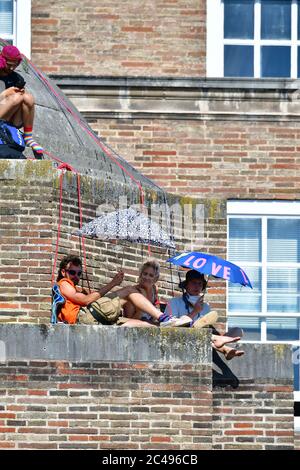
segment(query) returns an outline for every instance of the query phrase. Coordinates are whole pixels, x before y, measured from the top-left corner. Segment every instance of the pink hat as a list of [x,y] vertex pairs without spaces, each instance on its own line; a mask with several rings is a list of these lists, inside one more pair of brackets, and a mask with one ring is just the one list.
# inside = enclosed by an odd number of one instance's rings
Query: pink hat
[[19,62],[19,64],[22,60],[22,56],[18,48],[12,45],[6,45],[8,46],[4,46],[1,52],[2,56],[6,59],[14,60],[18,60]]
[[0,70],[5,68],[7,64],[5,59],[4,57],[0,55]]

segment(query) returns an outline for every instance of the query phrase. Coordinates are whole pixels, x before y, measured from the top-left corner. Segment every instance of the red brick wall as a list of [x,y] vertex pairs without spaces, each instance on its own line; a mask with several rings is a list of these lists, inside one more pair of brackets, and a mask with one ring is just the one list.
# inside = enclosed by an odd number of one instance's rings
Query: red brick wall
[[[89,277],[93,287],[95,288],[109,281],[112,276],[122,267],[125,272],[124,285],[136,282],[140,265],[149,257],[148,246],[131,243],[124,247],[108,244],[100,240],[85,239],[85,247]],[[224,200],[215,199],[210,201],[200,199],[195,201],[205,206],[204,239],[199,242],[198,249],[226,256],[226,217]],[[66,175],[63,195],[62,212],[62,222],[59,247],[59,258],[71,252],[75,254],[82,253],[78,237],[71,235],[79,227],[79,216],[77,198],[77,186],[73,177],[73,181]],[[160,299],[169,298],[175,295],[179,295],[178,284],[179,280],[176,266],[171,267],[166,261],[169,256],[167,249],[152,247],[150,256],[160,261],[160,279],[158,284]],[[220,279],[210,280],[207,298],[213,308],[218,309],[220,324],[222,329],[226,313],[226,282]],[[90,220],[96,216],[97,203],[103,202],[107,196],[100,193],[92,200],[89,193],[84,194],[84,188],[89,186],[82,177],[82,203],[83,223]],[[59,210],[59,189],[55,183],[53,222],[53,244],[56,244]],[[181,252],[180,238],[178,239],[177,248]]]
[[90,123],[116,151],[120,153],[138,169],[156,182],[169,192],[212,200],[233,198],[244,199],[300,199],[299,181],[300,157],[299,151],[300,133],[298,122],[254,122],[244,121],[158,120],[103,120]]
[[0,364],[1,383],[6,383],[5,388],[1,387],[0,424],[0,449],[162,449],[210,449],[212,440],[211,431],[212,414],[211,367],[207,366],[185,364],[121,363],[80,363],[41,361],[19,361]]
[[[59,174],[49,162],[30,162],[21,161],[15,164],[4,160],[0,169],[0,219],[1,223],[0,234],[0,266],[2,283],[0,290],[0,321],[37,322],[48,323],[50,316],[51,275],[55,256],[59,218]],[[85,247],[89,279],[93,289],[108,282],[121,267],[126,271],[124,286],[136,282],[140,265],[149,257],[147,246],[132,243],[127,246],[108,244],[100,240],[85,239]],[[76,176],[66,173],[63,182],[62,216],[56,272],[61,258],[69,253],[78,254],[83,258],[83,251],[78,237],[72,234],[79,228],[79,214]],[[219,200],[210,205],[207,201],[198,200],[205,205],[206,214],[204,239],[200,243],[217,253],[225,251],[225,229],[224,202]],[[95,182],[87,177],[81,177],[81,198],[83,223],[95,218],[98,205],[107,200],[107,195]],[[151,247],[151,255],[161,262],[161,278],[158,284],[161,299],[171,297],[173,289],[178,294],[178,281],[177,269],[171,269],[166,260],[169,256],[166,249]],[[225,282],[220,280],[211,282],[208,299],[214,308],[218,308],[221,317],[225,315]],[[215,230],[219,230],[223,227],[219,237],[215,237]],[[181,247],[179,238],[178,250]]]
[[37,360],[20,360],[0,363],[1,388],[0,393],[0,449],[147,449],[166,450],[170,449],[209,450],[292,450],[294,446],[293,417],[293,387],[288,379],[266,379],[258,378],[240,379],[239,387],[212,388],[211,365],[164,362],[80,362]]
[[205,75],[205,41],[206,35],[205,0],[136,0],[124,0],[115,2],[92,0],[69,0],[65,2],[32,0],[32,60],[47,73],[67,74],[71,75],[128,76],[196,76]]
[[213,411],[213,448],[221,450],[239,449],[256,450],[284,450],[293,449],[294,439],[293,424],[294,420],[293,411],[293,384],[276,383],[273,379],[269,384],[267,379],[262,382],[251,380],[240,380],[238,388],[214,388]]
[[2,160],[0,171],[0,268],[1,277],[0,298],[0,322],[9,319],[16,321],[35,321],[46,315],[49,319],[49,283],[51,270],[52,254],[52,177],[48,177],[51,165],[44,163],[42,172],[40,166],[38,171],[34,170],[34,165],[29,161],[20,173],[16,170],[12,161]]

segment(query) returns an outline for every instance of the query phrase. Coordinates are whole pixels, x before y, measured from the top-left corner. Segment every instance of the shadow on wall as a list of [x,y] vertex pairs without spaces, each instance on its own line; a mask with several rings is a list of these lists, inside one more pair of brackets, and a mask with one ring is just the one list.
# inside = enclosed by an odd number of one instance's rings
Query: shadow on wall
[[236,389],[239,385],[239,381],[237,377],[231,370],[223,360],[219,354],[214,350],[212,355],[213,363],[213,379],[212,383],[213,387],[223,387],[230,386]]

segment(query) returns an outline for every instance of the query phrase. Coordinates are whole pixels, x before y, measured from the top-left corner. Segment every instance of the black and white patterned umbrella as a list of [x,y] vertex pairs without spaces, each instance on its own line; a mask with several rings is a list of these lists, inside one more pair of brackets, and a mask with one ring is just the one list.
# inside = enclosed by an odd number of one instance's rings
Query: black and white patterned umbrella
[[94,219],[75,232],[75,235],[83,236],[91,238],[98,238],[104,240],[122,240],[136,243],[149,244],[166,248],[175,248],[175,245],[168,234],[155,222],[142,213],[130,208],[126,209],[120,210],[104,214]]

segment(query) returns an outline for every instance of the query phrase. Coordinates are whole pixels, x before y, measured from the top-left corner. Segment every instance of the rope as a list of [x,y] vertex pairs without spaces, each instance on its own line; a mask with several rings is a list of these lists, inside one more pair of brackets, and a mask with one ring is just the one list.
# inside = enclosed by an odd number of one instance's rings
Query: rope
[[52,93],[63,107],[68,111],[81,127],[95,142],[103,151],[106,155],[112,159],[122,171],[134,181],[138,187],[140,194],[140,203],[144,206],[144,194],[142,186],[140,182],[128,171],[108,149],[94,133],[89,130],[84,122],[80,118],[68,105],[61,95],[58,93],[56,91],[51,84],[41,73],[34,65],[29,59],[27,59],[33,69],[46,86]]
[[[55,274],[58,256],[58,252],[60,236],[61,232],[62,216],[62,204],[63,182],[63,178],[66,171],[71,171],[77,175],[77,192],[79,213],[80,229],[82,228],[82,209],[81,202],[80,179],[80,175],[69,163],[63,162],[58,158],[48,152],[45,151],[46,154],[58,161],[62,162],[57,168],[58,170],[62,170],[60,177],[60,185],[59,208],[59,220],[58,224],[56,244],[55,253],[52,271],[52,275],[51,279],[53,285],[55,282]],[[91,292],[89,280],[88,275],[86,257],[86,253],[84,241],[84,235],[80,239],[80,243],[82,247],[83,254],[84,268],[89,291]]]
[[[89,281],[87,267],[85,243],[84,236],[80,237],[80,242],[82,247],[84,264],[84,269],[86,274],[86,278],[88,286],[89,292],[91,293],[90,283]],[[81,174],[77,173],[77,189],[78,199],[79,217],[80,221],[79,222],[80,230],[82,227],[82,209],[81,202],[80,183],[80,175]]]
[[[103,151],[117,165],[138,187],[141,205],[145,204],[144,192],[141,183],[125,168],[105,145],[101,141],[96,135],[88,129],[86,125],[67,103],[59,93],[58,94],[51,84],[31,61],[22,53],[23,58],[28,62],[38,77],[56,98],[60,105],[68,111],[81,127],[94,141]],[[56,248],[55,257],[52,274],[52,282],[54,282],[54,278],[58,254],[58,244],[60,235],[62,214],[62,191],[63,177],[64,173],[62,173],[60,177],[60,198],[59,219],[58,234],[56,244]],[[65,169],[68,171],[72,171],[78,175],[78,172],[69,165],[53,155],[49,152],[44,150],[44,153],[61,164],[57,169]],[[89,286],[86,263],[86,253],[85,249],[84,238],[82,238],[82,245],[84,256],[84,266],[86,271],[87,281]],[[78,186],[78,202],[80,205],[79,211],[80,215],[80,229],[82,222],[82,218],[80,196],[80,186]],[[148,244],[148,254],[151,255],[151,251],[150,244]],[[80,184],[80,179],[77,175],[77,183]],[[2,41],[6,44],[8,42]]]
[[[80,126],[94,141],[113,162],[137,185],[139,192],[140,203],[143,207],[145,205],[145,201],[144,192],[141,183],[124,167],[107,147],[101,141],[96,135],[88,129],[86,125],[80,118],[68,105],[62,96],[53,88],[51,84],[41,73],[34,65],[29,59],[26,60],[32,65],[33,70],[55,97],[62,107],[64,107],[72,116],[77,122]],[[148,255],[151,256],[151,248],[149,243],[148,246]]]
[[59,209],[59,220],[58,224],[57,235],[55,253],[53,266],[52,273],[52,284],[56,283],[55,282],[55,274],[57,261],[58,255],[58,250],[60,235],[62,216],[62,185],[64,172],[62,172],[60,176],[60,190]]

